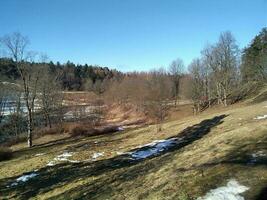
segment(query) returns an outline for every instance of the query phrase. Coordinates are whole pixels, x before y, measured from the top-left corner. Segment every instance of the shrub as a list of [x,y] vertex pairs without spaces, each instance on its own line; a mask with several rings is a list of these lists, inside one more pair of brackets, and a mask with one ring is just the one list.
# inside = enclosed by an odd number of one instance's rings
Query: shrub
[[64,131],[63,127],[59,126],[55,126],[57,127],[47,128],[42,128],[35,132],[37,133],[36,136],[39,137],[37,136],[51,135],[58,134],[62,134]]
[[22,134],[16,137],[12,137],[8,139],[5,143],[2,143],[6,146],[11,146],[22,142],[26,142],[27,140],[27,136],[26,134]]
[[5,147],[0,147],[0,161],[8,160],[12,158],[12,152],[9,148]]
[[83,126],[76,126],[78,127],[74,127],[70,132],[71,135],[74,136],[87,135],[88,132],[88,128],[87,128]]
[[118,127],[116,126],[109,126],[97,128],[93,128],[92,126],[87,126],[82,124],[79,126],[77,126],[70,131],[70,134],[73,136],[92,136],[111,133],[118,131]]

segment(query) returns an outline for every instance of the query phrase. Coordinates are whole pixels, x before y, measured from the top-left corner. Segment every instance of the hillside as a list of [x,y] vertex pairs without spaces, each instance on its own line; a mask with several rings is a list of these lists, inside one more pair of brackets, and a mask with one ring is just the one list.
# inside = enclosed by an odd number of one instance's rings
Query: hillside
[[219,109],[212,109],[195,116],[188,116],[178,120],[173,118],[163,124],[163,130],[157,134],[155,125],[125,130],[110,134],[91,137],[71,137],[65,133],[51,136],[45,136],[34,141],[35,146],[29,150],[24,143],[12,146],[14,153],[14,158],[0,163],[0,193],[2,199],[135,199],[209,199],[210,195],[214,195],[222,189],[225,195],[232,195],[232,199],[266,199],[267,173],[267,117],[267,101],[258,104],[242,103]]

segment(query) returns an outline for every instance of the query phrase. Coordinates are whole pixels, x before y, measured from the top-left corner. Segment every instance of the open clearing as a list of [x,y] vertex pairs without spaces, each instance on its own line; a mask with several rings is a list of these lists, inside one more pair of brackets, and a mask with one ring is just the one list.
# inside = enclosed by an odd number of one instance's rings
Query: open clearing
[[169,121],[163,124],[163,131],[156,133],[156,126],[152,125],[141,128],[135,128],[105,135],[89,137],[71,137],[65,134],[45,136],[34,141],[35,146],[29,150],[24,143],[12,146],[14,153],[14,158],[0,163],[0,199],[128,199],[208,199],[212,192],[217,193],[221,188],[230,192],[235,185],[239,189],[236,193],[236,199],[243,196],[246,200],[255,199],[266,199],[267,181],[267,118],[257,117],[267,115],[267,101],[253,105],[239,104],[220,109],[219,111],[211,110],[196,116],[189,116],[182,119]]

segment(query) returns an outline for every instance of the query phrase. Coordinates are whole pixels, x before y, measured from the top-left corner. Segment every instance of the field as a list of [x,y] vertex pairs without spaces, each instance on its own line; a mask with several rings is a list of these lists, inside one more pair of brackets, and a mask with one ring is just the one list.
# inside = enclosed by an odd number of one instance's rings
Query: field
[[[235,180],[241,185],[245,186],[249,189],[241,194],[246,200],[255,199],[267,199],[267,118],[263,118],[267,113],[267,101],[261,103],[253,104],[248,102],[236,104],[225,108],[211,109],[196,116],[187,116],[179,117],[174,114],[163,125],[163,130],[157,133],[155,124],[143,127],[126,129],[113,133],[98,136],[84,137],[86,136],[72,137],[67,134],[48,135],[34,140],[35,147],[28,149],[24,142],[11,147],[14,152],[14,156],[11,160],[0,162],[0,199],[7,199],[122,199],[196,199],[203,196],[212,189],[224,186],[231,180]],[[164,146],[155,153],[155,143],[163,144],[169,140],[176,141],[169,146]],[[146,145],[156,140],[154,144]]]

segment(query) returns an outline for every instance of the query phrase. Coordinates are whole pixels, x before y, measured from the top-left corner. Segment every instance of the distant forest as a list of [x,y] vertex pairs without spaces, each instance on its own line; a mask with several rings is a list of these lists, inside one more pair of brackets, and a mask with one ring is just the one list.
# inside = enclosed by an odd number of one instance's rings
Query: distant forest
[[[114,69],[110,69],[107,67],[94,66],[85,64],[85,65],[75,64],[69,61],[64,64],[58,63],[60,62],[54,63],[53,62],[45,63],[37,62],[27,63],[35,67],[42,66],[46,66],[50,74],[57,75],[57,79],[63,90],[76,91],[86,90],[89,91],[96,89],[99,85],[103,86],[104,83],[108,80],[119,80],[123,77],[122,73]],[[15,63],[12,59],[8,58],[0,58],[0,79],[3,81],[17,82],[16,81],[20,80],[20,75]]]

